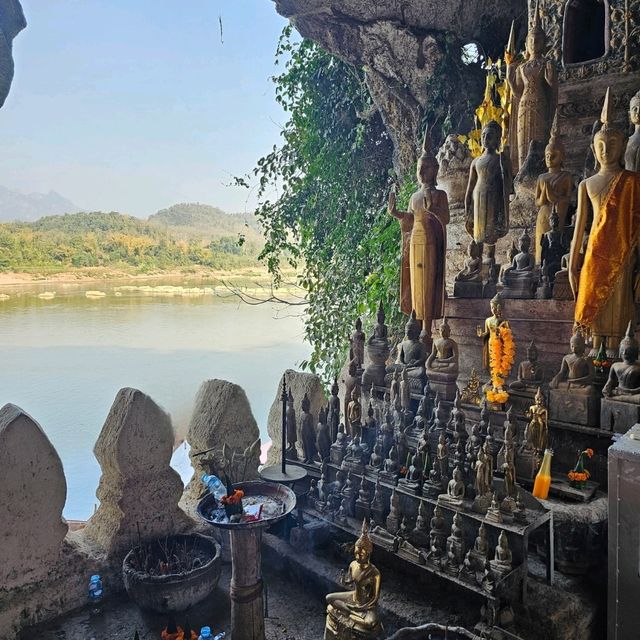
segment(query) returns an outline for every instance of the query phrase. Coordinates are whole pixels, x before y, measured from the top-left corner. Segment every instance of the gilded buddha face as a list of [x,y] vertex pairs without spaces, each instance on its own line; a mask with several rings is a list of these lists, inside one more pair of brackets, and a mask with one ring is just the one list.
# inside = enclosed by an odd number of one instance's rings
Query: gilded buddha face
[[500,303],[492,301],[490,304],[492,315],[499,320],[502,319],[502,306]]
[[365,544],[356,544],[354,552],[355,557],[357,561],[361,566],[365,566],[369,563],[370,551]]
[[621,130],[612,128],[604,128],[597,132],[594,138],[594,151],[596,158],[602,167],[609,167],[619,165],[623,156],[626,145],[626,139],[624,134]]

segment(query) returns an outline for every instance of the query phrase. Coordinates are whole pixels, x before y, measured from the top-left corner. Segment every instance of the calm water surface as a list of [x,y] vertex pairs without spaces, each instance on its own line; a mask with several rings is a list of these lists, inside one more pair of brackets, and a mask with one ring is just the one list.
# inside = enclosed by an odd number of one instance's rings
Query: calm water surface
[[[11,298],[0,302],[0,349],[5,363],[0,372],[0,405],[10,402],[18,405],[39,422],[62,458],[69,489],[64,514],[69,519],[86,519],[93,510],[100,469],[91,451],[118,389],[129,385],[147,393],[171,415],[178,435],[185,434],[196,392],[204,379],[221,378],[240,384],[247,393],[264,443],[268,411],[275,395],[280,376],[286,367],[294,367],[309,355],[310,348],[303,341],[301,319],[291,310],[269,305],[251,306],[212,295],[193,296],[171,296],[116,289],[124,283],[84,286],[59,284],[0,289]],[[174,463],[185,476],[183,448],[174,454]],[[101,298],[86,298],[85,291],[98,289],[108,295]],[[151,282],[150,285],[197,285],[192,282]],[[56,291],[55,299],[38,298],[43,291]]]

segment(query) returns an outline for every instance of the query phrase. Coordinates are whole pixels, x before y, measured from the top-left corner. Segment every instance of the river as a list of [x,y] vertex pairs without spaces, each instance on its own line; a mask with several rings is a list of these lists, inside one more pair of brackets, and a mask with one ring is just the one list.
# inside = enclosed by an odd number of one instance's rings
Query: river
[[[146,393],[171,414],[178,437],[185,435],[197,390],[204,379],[221,378],[240,384],[246,391],[264,443],[268,439],[266,431],[267,417],[282,372],[307,358],[311,349],[303,340],[303,323],[296,309],[268,304],[253,306],[212,294],[208,283],[183,281],[142,283],[149,286],[122,288],[123,282],[75,284],[56,284],[3,287],[0,293],[10,296],[0,302],[0,347],[4,365],[0,371],[0,405],[10,402],[27,411],[42,427],[62,458],[68,487],[64,516],[70,519],[87,519],[95,507],[100,468],[93,454],[93,447],[118,389],[132,386]],[[175,453],[172,463],[186,480],[189,471],[182,446]],[[93,297],[86,297],[89,290],[101,292]],[[187,292],[178,287],[201,288]]]

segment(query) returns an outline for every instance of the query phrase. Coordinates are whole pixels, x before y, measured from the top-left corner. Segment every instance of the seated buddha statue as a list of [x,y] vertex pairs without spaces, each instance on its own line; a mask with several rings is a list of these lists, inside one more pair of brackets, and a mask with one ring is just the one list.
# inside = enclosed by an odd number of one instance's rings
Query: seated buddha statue
[[387,374],[392,374],[396,372],[401,372],[406,366],[408,378],[413,381],[412,388],[416,393],[421,393],[424,387],[426,381],[425,368],[427,353],[424,343],[420,341],[420,336],[421,328],[414,311],[406,324],[405,331],[405,338],[400,345],[396,363],[387,367]]
[[529,253],[531,242],[530,237],[526,228],[525,228],[518,241],[519,251],[513,259],[511,265],[505,268],[502,275],[502,280],[504,287],[502,294],[506,298],[532,298],[535,291],[535,257]]
[[528,390],[537,388],[544,382],[544,369],[538,362],[538,351],[535,342],[533,339],[527,348],[527,359],[521,362],[518,367],[517,380],[510,383],[509,388],[516,390]]
[[368,525],[364,519],[360,538],[356,541],[354,550],[355,558],[349,566],[347,573],[343,578],[343,584],[351,589],[350,591],[333,593],[326,595],[327,609],[326,631],[332,634],[325,637],[333,637],[342,638],[351,637],[351,633],[356,632],[359,638],[377,638],[382,631],[378,610],[378,601],[380,594],[381,575],[379,571],[370,561],[373,545],[368,533]]
[[595,395],[595,388],[593,385],[595,374],[594,366],[591,359],[585,356],[585,341],[581,333],[577,332],[572,336],[570,344],[571,353],[565,356],[562,361],[561,368],[557,375],[551,380],[550,385],[551,389],[560,389],[568,391],[573,394],[586,395]]
[[448,482],[446,494],[440,494],[438,497],[438,501],[443,504],[449,506],[454,506],[458,507],[462,505],[465,493],[465,487],[460,467],[456,467],[454,470],[452,479]]
[[395,443],[391,448],[387,457],[384,461],[382,471],[380,472],[382,477],[394,483],[398,476],[400,470],[400,466],[398,462],[398,453]]
[[640,404],[640,365],[638,358],[640,349],[639,344],[633,333],[632,322],[630,322],[625,336],[620,343],[619,352],[622,362],[616,362],[611,366],[608,379],[603,389],[603,396],[612,397],[617,401],[635,404]]
[[455,276],[455,282],[482,282],[482,275],[481,271],[482,265],[482,246],[471,238],[467,251],[468,256],[465,260],[463,269]]
[[442,398],[446,400],[452,400],[457,389],[456,382],[459,370],[458,357],[458,344],[450,338],[450,327],[445,316],[439,328],[439,337],[433,341],[432,351],[426,361],[427,374],[431,385],[434,390],[439,391]]
[[504,529],[500,534],[498,540],[498,544],[495,550],[495,557],[490,563],[492,570],[500,575],[505,575],[511,571],[513,567],[512,563],[513,559],[512,553],[508,545],[508,540]]

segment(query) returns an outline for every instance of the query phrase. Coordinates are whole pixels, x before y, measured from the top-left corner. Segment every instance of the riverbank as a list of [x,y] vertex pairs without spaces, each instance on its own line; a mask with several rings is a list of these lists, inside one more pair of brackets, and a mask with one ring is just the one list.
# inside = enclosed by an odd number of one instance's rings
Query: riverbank
[[141,273],[124,269],[116,269],[100,267],[90,267],[78,269],[57,271],[41,270],[35,270],[31,272],[0,272],[0,287],[19,285],[57,283],[63,284],[70,283],[83,283],[126,280],[143,282],[157,280],[189,279],[216,280],[226,281],[249,280],[262,284],[270,284],[271,278],[266,268],[260,265],[230,270],[216,270],[204,267],[194,267],[165,270],[157,270]]

